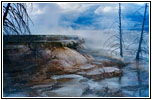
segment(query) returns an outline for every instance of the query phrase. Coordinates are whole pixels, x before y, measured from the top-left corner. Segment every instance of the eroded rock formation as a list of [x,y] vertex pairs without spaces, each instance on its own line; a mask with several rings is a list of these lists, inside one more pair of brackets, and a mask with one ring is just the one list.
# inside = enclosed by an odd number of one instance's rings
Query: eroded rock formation
[[[37,45],[35,48],[33,43],[30,49],[29,45],[26,42],[17,44],[16,42],[12,43],[12,45],[9,41],[4,47],[4,74],[4,78],[5,82],[8,81],[7,76],[5,76],[6,73],[11,73],[9,77],[11,77],[15,79],[16,80],[20,80],[17,82],[24,82],[27,84],[49,83],[50,82],[54,84],[55,84],[56,80],[52,79],[51,77],[55,75],[67,75],[65,74],[72,75],[70,74],[80,75],[86,78],[97,80],[109,77],[121,76],[122,74],[122,70],[118,68],[117,64],[111,61],[107,61],[97,62],[91,55],[87,54],[83,54],[78,52],[79,44],[81,45],[80,41],[74,42],[73,43],[73,39],[71,40],[65,40],[65,36],[63,41],[61,38],[62,37],[56,39],[52,38],[48,38],[46,39],[51,41],[49,41],[41,42],[40,45],[37,41]],[[62,89],[61,90],[53,91],[58,93],[62,91]],[[64,79],[60,79],[60,81],[58,80],[57,82],[62,82],[63,80]],[[77,95],[79,96],[82,94],[81,91],[77,91],[81,93]],[[55,39],[52,42],[51,39]],[[11,84],[13,83],[9,83],[7,84]],[[65,82],[67,79],[64,80]]]

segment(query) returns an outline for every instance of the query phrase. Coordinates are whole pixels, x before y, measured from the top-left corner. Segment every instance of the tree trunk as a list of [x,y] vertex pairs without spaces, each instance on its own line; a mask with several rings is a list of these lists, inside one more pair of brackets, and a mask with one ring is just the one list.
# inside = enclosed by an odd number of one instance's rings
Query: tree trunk
[[120,56],[123,57],[122,44],[122,37],[121,24],[121,4],[119,2],[119,28],[120,40]]
[[141,47],[143,39],[143,33],[144,29],[145,19],[146,15],[147,3],[145,5],[145,10],[143,20],[141,32],[141,36],[140,37],[138,49],[136,57],[136,60],[139,60],[140,56],[139,58],[139,55],[141,51]]
[[6,9],[6,10],[3,17],[3,25],[5,21],[8,13],[9,9],[11,3],[8,3]]

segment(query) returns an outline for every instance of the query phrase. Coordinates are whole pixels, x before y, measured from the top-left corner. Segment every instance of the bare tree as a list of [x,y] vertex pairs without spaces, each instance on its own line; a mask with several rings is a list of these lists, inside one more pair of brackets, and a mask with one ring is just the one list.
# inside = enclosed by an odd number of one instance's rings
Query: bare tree
[[29,26],[29,21],[31,21],[32,22],[27,12],[27,5],[24,3],[8,3],[4,6],[3,4],[3,34],[6,35],[13,35],[11,34],[16,35],[27,34],[31,34]]
[[144,33],[143,35],[144,31],[143,33],[144,29],[145,21],[146,16],[147,4],[146,2],[145,6],[145,9],[144,14],[142,26],[140,37],[139,44],[136,56],[136,60],[139,60],[140,56],[140,54],[143,50],[141,44],[142,46],[143,40],[144,36],[143,38]]
[[119,49],[121,50],[119,50],[120,52],[120,56],[123,57],[123,47],[124,43],[122,37],[122,30],[121,17],[122,13],[121,15],[121,3],[119,3],[118,15],[119,19],[119,20],[114,22],[111,26],[115,24],[116,22],[118,25],[119,30],[118,28],[119,32],[119,35],[117,34],[111,36],[104,42],[105,46],[103,47],[107,46],[107,47],[109,46],[112,47],[107,50],[109,51],[109,49],[111,49],[111,54],[115,51]]
[[[7,38],[4,38],[4,47],[6,43],[7,45],[7,40],[10,40],[11,38],[13,39],[17,39],[13,41],[21,42],[20,41],[20,36],[18,35],[24,35],[26,34],[31,35],[31,32],[29,26],[29,22],[33,22],[32,21],[29,16],[27,11],[27,7],[31,6],[32,8],[32,4],[29,4],[29,6],[25,3],[7,3],[3,4],[3,34],[6,35],[10,35],[10,37],[8,36],[3,36]],[[28,40],[28,46],[32,52],[32,53],[36,58],[37,52],[37,45],[35,44],[33,44],[33,40],[32,36],[29,36],[28,38],[29,42]],[[15,37],[11,35],[16,35],[19,37],[13,38]]]
[[122,37],[121,24],[121,4],[119,2],[119,28],[120,40],[120,56],[123,57],[122,44]]

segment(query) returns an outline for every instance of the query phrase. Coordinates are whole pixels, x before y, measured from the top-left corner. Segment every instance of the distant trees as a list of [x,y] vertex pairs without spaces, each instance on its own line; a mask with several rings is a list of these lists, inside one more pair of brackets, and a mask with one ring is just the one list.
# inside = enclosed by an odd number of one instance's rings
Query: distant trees
[[27,34],[31,34],[29,26],[29,21],[31,21],[31,20],[27,12],[27,5],[24,3],[5,3],[5,6],[3,3],[3,33],[4,35],[8,35],[12,34],[15,35]]
[[136,56],[136,60],[139,60],[140,59],[140,55],[142,52],[146,52],[144,48],[145,47],[142,47],[143,42],[144,40],[143,41],[144,35],[144,28],[146,16],[147,6],[147,2],[145,5],[145,9],[143,19],[141,32],[140,37],[139,44]]

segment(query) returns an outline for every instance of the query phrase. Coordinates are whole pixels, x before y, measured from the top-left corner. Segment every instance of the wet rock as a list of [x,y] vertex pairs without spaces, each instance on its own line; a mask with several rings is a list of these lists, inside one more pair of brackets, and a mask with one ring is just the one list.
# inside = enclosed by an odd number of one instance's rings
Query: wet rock
[[87,74],[88,76],[99,75],[104,73],[104,70],[100,69],[96,69],[98,68],[94,69],[88,72]]
[[91,64],[97,66],[99,68],[101,68],[105,66],[100,62],[96,61],[92,61],[94,62],[91,62]]
[[[48,76],[52,75],[57,74],[74,73],[78,71],[78,66],[83,64],[87,63],[87,59],[83,55],[76,51],[72,49],[68,48],[69,47],[73,48],[79,44],[80,42],[80,45],[82,41],[80,41],[78,37],[73,37],[73,36],[68,38],[68,36],[30,36],[32,37],[34,41],[28,47],[29,40],[28,36],[19,36],[19,40],[21,40],[18,44],[17,46],[17,41],[12,39],[13,38],[18,38],[14,36],[6,36],[6,38],[11,38],[11,40],[7,39],[5,40],[8,40],[8,43],[6,44],[4,49],[5,53],[5,62],[4,60],[5,66],[8,62],[8,60],[12,62],[8,67],[6,66],[4,70],[11,72],[21,71],[21,72],[25,73],[29,73],[29,77],[28,81],[41,81],[48,78]],[[13,68],[11,69],[9,68],[13,66]],[[7,53],[7,57],[6,55]]]
[[[96,62],[94,58],[91,56],[87,54],[83,54],[83,55],[74,49],[81,48],[82,49],[81,45],[78,46],[78,41],[74,39],[70,40],[65,40],[67,39],[59,40],[62,38],[60,37],[56,38],[47,38],[47,41],[37,40],[33,43],[31,47],[34,48],[34,44],[38,46],[38,50],[34,52],[29,50],[28,46],[26,46],[26,44],[17,47],[13,47],[12,51],[11,52],[9,47],[8,49],[9,59],[15,59],[17,63],[19,60],[23,59],[23,64],[19,65],[22,70],[18,71],[23,73],[21,74],[16,75],[12,76],[14,77],[20,76],[17,78],[11,78],[15,83],[21,79],[23,79],[25,82],[21,84],[26,84],[26,86],[30,88],[29,96],[41,96],[62,97],[70,97],[91,96],[100,96],[104,95],[99,93],[107,93],[111,94],[108,92],[104,92],[103,86],[99,84],[92,82],[92,83],[88,80],[97,80],[102,79],[108,77],[112,77],[122,75],[122,71],[118,68],[110,67],[108,66],[119,66],[119,63],[114,63],[109,61],[105,62]],[[8,90],[8,85],[13,85],[12,82],[8,82],[8,84],[3,86],[7,88]],[[16,85],[13,86],[18,86],[24,90],[24,89],[20,83],[22,83],[21,82]],[[118,93],[119,92],[113,90],[108,89],[114,93]],[[25,63],[29,63],[25,66],[29,66],[28,67],[24,67]],[[3,81],[9,81],[9,79],[5,80]],[[26,55],[22,56],[25,52]],[[34,65],[33,63],[38,63]],[[13,73],[15,72],[16,74],[16,69]],[[7,77],[9,76],[5,75],[3,75]],[[17,54],[18,55],[13,55],[13,54]],[[5,51],[7,51],[7,47],[6,49]],[[75,48],[73,49],[69,49],[71,48]],[[46,61],[45,63],[42,61]],[[19,69],[18,66],[17,69]],[[6,52],[4,53],[7,54]]]
[[52,55],[51,54],[51,50],[46,50],[48,49],[44,50],[40,50],[39,53],[40,57],[45,60],[51,60]]
[[82,96],[83,93],[88,86],[85,84],[84,84],[82,80],[86,79],[85,78],[79,75],[71,74],[67,74],[69,75],[55,75],[51,77],[52,79],[56,80],[57,83],[61,83],[58,85],[61,87],[54,90],[46,91],[43,93],[47,95],[47,96],[54,97],[78,97]]
[[72,78],[63,78],[55,80],[58,82],[56,83],[63,83],[68,82],[72,80]]
[[63,87],[61,88],[60,88],[56,90],[46,92],[46,95],[50,97],[80,97],[82,95],[83,91],[81,88],[77,87]]
[[34,82],[30,82],[27,84],[26,85],[26,86],[30,86],[31,89],[38,89],[42,88],[43,89],[48,87],[52,87],[55,83],[56,82],[52,79],[46,79],[46,80]]
[[95,79],[96,80],[104,78],[103,73],[104,75],[104,71],[101,70],[103,69],[96,69],[98,68],[92,70],[88,72],[85,73],[87,74],[83,75],[89,78]]
[[48,84],[53,84],[54,82],[54,80],[49,78],[50,79],[46,79],[42,81],[36,82],[31,82],[25,85],[30,86],[35,85]]
[[86,63],[87,61],[87,59],[79,53],[78,52],[66,47],[62,47],[64,48],[55,48],[52,53],[52,54],[55,58],[60,60],[64,60],[71,65],[82,64]]
[[43,88],[50,87],[54,84],[44,84],[40,85],[35,85],[31,87],[32,89],[39,88]]
[[11,62],[11,63],[21,61],[19,60],[23,59],[24,55],[29,51],[29,48],[25,45],[6,45],[4,48],[4,60],[5,58],[4,63],[6,62],[7,64],[8,60]]
[[82,76],[86,75],[87,72],[83,71],[79,72],[76,73],[79,75],[84,75]]
[[42,68],[46,70],[44,71],[43,72],[47,71],[45,72],[52,72],[50,73],[55,72],[53,73],[61,71],[65,73],[73,73],[77,71],[78,71],[78,67],[79,65],[84,64],[87,62],[87,59],[79,53],[78,52],[66,47],[62,47],[64,48],[54,48],[54,50],[52,52],[52,60],[47,63],[47,65]]
[[75,67],[69,68],[64,71],[66,75],[67,74],[77,74],[75,73],[79,72],[80,68],[79,70],[79,66],[77,66]]
[[[50,45],[51,47],[69,47],[70,48],[76,49],[78,45],[79,45],[77,41],[74,40],[57,40],[57,41],[49,41],[46,46],[46,44],[44,44],[45,46],[44,47],[48,47]],[[48,45],[48,44],[50,44]]]
[[94,94],[87,94],[85,95],[81,96],[83,97],[98,97],[98,95]]
[[31,80],[36,81],[40,81],[47,78],[49,76],[56,74],[74,73],[79,70],[78,69],[79,65],[84,64],[87,62],[87,59],[82,55],[76,51],[66,47],[61,47],[63,48],[59,47],[61,48],[54,48],[54,49],[51,53],[49,52],[50,55],[52,55],[52,57],[50,61],[45,64],[47,65],[40,66],[36,71]]
[[96,67],[95,65],[88,64],[84,64],[86,65],[82,65],[78,67],[82,70],[88,70],[92,69]]
[[29,49],[26,45],[16,44],[11,44],[13,45],[9,44],[4,46],[4,51],[8,52],[9,53],[15,53],[13,52],[18,53],[23,53],[29,50]]
[[122,67],[126,65],[124,62],[120,61],[102,61],[102,62],[105,67],[114,66]]
[[104,73],[104,77],[111,77],[118,76],[122,76],[122,70],[119,69],[114,67],[103,67]]
[[47,77],[46,73],[39,72],[35,72],[37,73],[35,74],[30,77],[29,77],[28,81],[31,82],[29,81],[33,82],[37,82],[41,81],[45,79],[47,79]]
[[120,76],[122,75],[122,70],[119,69],[114,67],[104,67],[102,68],[95,68],[89,71],[85,72],[86,71],[78,72],[78,74],[88,77],[89,78],[91,78],[97,80],[102,79],[107,77],[111,77]]
[[84,78],[82,76],[74,74],[69,74],[65,75],[55,75],[50,78],[57,80],[56,79],[66,78],[70,78],[74,79],[79,78]]
[[79,44],[76,48],[76,50],[80,50],[88,48],[83,44],[82,45],[83,42],[80,43],[82,44]]
[[83,56],[90,62],[94,61],[95,60],[92,56],[88,54],[84,54]]
[[64,35],[24,35],[20,36],[10,35],[8,36],[4,36],[4,41],[5,45],[12,44],[19,44],[26,45],[30,43],[31,48],[35,49],[34,48],[36,47],[40,49],[50,48],[55,47],[68,47],[74,49],[78,49],[81,45],[81,44],[85,43],[83,42],[85,41],[77,36],[69,35],[68,36]]

